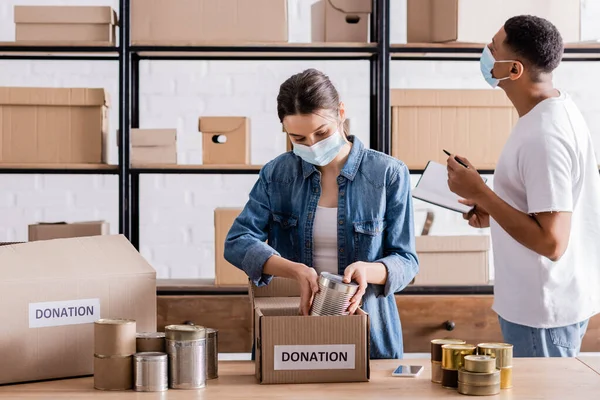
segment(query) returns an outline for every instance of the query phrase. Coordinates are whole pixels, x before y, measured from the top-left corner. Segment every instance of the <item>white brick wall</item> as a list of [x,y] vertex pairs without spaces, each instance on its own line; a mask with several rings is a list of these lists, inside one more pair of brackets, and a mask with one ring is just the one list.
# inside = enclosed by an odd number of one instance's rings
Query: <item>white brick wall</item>
[[[369,66],[367,61],[269,62],[247,61],[142,61],[141,66],[141,128],[175,127],[178,131],[179,163],[202,163],[202,146],[196,119],[201,115],[246,115],[251,118],[253,163],[263,164],[285,150],[285,141],[275,111],[278,86],[290,75],[308,67],[316,67],[328,73],[338,88],[347,106],[354,133],[367,143],[369,122],[368,85]],[[160,278],[209,278],[214,276],[214,241],[213,208],[244,205],[256,177],[223,175],[144,175],[141,180],[141,252],[156,269]],[[40,221],[105,219],[110,222],[113,234],[118,230],[117,176],[0,175],[0,241],[27,240],[27,224]],[[104,61],[0,61],[0,86],[105,87],[116,104],[118,97],[118,71],[116,62]],[[393,61],[392,66],[391,88],[485,88],[476,62],[413,62]],[[597,63],[570,63],[562,65],[556,73],[556,83],[571,93],[583,111],[597,141],[597,150],[600,155],[600,104],[597,93],[600,83]],[[85,4],[110,5],[118,11],[118,0],[5,0],[0,2],[0,41],[14,40],[13,4]],[[290,40],[296,42],[310,41],[311,6],[316,0],[289,0],[289,24]],[[436,210],[437,216],[431,234],[477,234],[455,213]],[[600,0],[582,0],[582,33],[584,39],[600,37],[600,26],[593,22],[600,20]],[[392,0],[392,43],[405,42],[406,0]],[[117,163],[115,132],[118,122],[118,110],[113,107],[110,113],[111,135],[107,144],[107,161]],[[427,205],[417,202],[416,229],[420,231]]]

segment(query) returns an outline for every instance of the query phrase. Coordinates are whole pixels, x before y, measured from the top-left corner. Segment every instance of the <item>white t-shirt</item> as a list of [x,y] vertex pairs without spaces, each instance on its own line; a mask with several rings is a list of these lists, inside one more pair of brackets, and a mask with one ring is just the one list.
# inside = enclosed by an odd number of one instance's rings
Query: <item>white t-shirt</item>
[[513,207],[529,214],[555,211],[572,212],[571,229],[568,247],[564,255],[556,263],[528,249],[512,238],[492,219],[491,230],[494,252],[495,278],[495,296],[493,308],[500,316],[511,322],[537,328],[560,327],[583,321],[600,311],[600,176],[591,138],[585,121],[574,103],[566,93],[561,92],[561,96],[544,100],[518,120],[500,156],[494,178],[494,189],[497,195]]
[[313,228],[313,266],[319,275],[322,272],[329,272],[334,274],[338,274],[338,256],[337,233],[337,208],[327,208],[318,206],[315,214],[315,218]]

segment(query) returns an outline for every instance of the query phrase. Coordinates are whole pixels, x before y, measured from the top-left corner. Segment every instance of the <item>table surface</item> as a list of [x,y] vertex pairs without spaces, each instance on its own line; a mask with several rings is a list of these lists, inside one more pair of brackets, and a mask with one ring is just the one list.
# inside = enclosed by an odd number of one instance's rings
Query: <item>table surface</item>
[[[120,392],[106,392],[93,390],[93,377],[61,380],[25,384],[10,385],[0,387],[0,398],[73,399],[216,399],[220,400],[233,399],[308,399],[312,400],[324,398],[357,399],[364,400],[369,398],[398,400],[398,398],[417,399],[466,398],[451,389],[445,389],[430,381],[431,372],[429,360],[373,360],[371,364],[371,382],[357,383],[277,385],[259,385],[254,376],[254,364],[249,361],[224,361],[219,364],[219,379],[208,381],[206,388],[197,391],[183,390],[171,390],[161,393],[141,393],[132,391]],[[600,398],[600,358],[585,357],[580,360],[573,358],[515,359],[513,370],[513,388],[502,391],[500,395],[488,397],[494,399],[556,399],[565,400],[572,399],[583,400]],[[425,371],[417,378],[407,378],[391,377],[391,371],[401,363],[425,365]],[[596,371],[587,364],[593,364],[598,367]]]

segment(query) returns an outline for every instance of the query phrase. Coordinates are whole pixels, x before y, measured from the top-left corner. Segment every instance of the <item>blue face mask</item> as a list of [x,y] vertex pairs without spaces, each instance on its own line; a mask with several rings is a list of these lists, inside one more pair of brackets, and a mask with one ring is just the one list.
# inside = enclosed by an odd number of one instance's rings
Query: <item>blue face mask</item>
[[515,61],[508,60],[496,61],[491,52],[488,46],[485,46],[480,59],[480,68],[484,78],[489,85],[493,88],[497,87],[500,80],[504,80],[510,77],[498,78],[494,78],[492,73],[495,63],[500,62],[513,62]]
[[344,144],[346,143],[338,130],[335,133],[323,140],[311,146],[309,146],[293,143],[293,152],[307,162],[319,166],[324,166],[330,163],[339,153]]

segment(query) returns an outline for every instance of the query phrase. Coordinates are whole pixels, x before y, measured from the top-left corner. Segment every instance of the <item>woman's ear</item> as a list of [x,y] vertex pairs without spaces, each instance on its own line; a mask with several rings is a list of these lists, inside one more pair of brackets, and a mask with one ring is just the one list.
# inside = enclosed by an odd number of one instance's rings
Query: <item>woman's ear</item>
[[346,119],[345,106],[343,102],[340,102],[339,105],[338,110],[339,108],[339,115],[340,121],[342,124],[345,120]]

